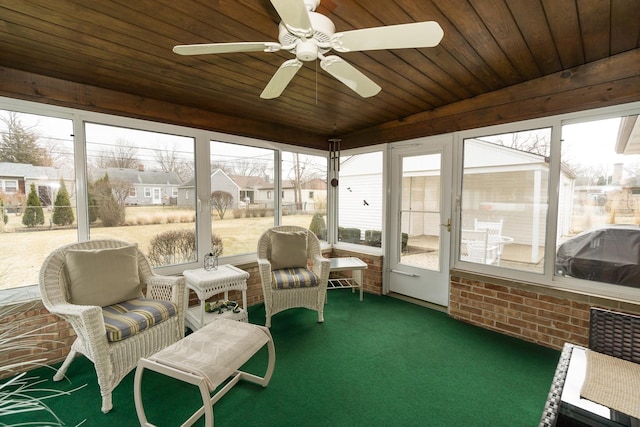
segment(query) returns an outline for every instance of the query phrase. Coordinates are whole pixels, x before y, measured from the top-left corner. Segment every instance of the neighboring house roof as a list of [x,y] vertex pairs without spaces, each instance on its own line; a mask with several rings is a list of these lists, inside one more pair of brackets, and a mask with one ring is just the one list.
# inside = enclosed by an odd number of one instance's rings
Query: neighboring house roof
[[61,178],[68,180],[72,179],[71,175],[58,168],[47,166],[35,166],[31,164],[14,163],[6,162],[0,162],[0,176],[26,179],[33,180],[58,180]]
[[[313,179],[306,182],[301,183],[301,189],[308,190],[326,190],[327,186],[326,182],[320,179]],[[294,180],[283,180],[282,185],[282,189],[294,189]],[[273,183],[269,183],[264,187],[259,188],[265,190],[273,189],[274,187]]]
[[110,180],[117,180],[127,182],[132,184],[149,185],[171,185],[178,186],[182,183],[175,172],[166,172],[158,170],[146,170],[118,168],[99,168],[92,171],[93,180],[98,179],[108,174]]
[[[264,190],[269,190],[274,188],[274,183],[267,180],[262,177],[254,176],[249,176],[229,175],[220,169],[216,169],[211,175],[212,176],[220,173],[225,175],[241,189]],[[320,179],[312,179],[302,184],[301,188],[309,190],[327,190],[327,183]],[[195,183],[195,178],[192,178],[182,183],[181,188],[187,188],[194,187]],[[285,180],[281,183],[283,189],[293,188],[293,181],[289,180]]]
[[231,175],[229,176],[240,188],[247,189],[247,188],[254,189],[261,189],[267,187],[273,187],[273,184],[266,180],[261,177],[253,176],[245,176]]

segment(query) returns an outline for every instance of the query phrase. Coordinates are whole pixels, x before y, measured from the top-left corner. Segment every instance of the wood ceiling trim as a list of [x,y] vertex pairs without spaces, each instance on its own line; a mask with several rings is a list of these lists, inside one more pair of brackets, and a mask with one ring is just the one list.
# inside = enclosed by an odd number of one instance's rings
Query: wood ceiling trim
[[410,117],[342,136],[343,149],[358,147],[378,143],[389,142],[486,126],[514,121],[636,101],[640,101],[640,48],[566,71],[560,72],[443,107],[433,111],[420,113]]
[[327,138],[321,135],[317,135],[286,126],[192,108],[105,89],[7,68],[0,66],[0,80],[3,84],[0,88],[0,96],[103,113],[155,121],[261,139],[321,149],[327,149]]

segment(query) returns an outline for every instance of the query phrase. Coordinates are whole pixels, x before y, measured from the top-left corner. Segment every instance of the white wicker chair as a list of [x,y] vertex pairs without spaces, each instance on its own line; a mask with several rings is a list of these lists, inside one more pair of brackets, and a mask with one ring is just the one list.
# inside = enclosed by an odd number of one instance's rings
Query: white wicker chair
[[[301,307],[313,310],[318,312],[318,322],[324,322],[323,311],[326,298],[327,286],[329,275],[330,261],[322,256],[319,240],[314,233],[305,228],[296,226],[276,226],[263,233],[259,239],[257,249],[258,263],[262,285],[266,315],[266,327],[271,327],[271,316],[287,309]],[[307,233],[307,259],[313,261],[309,268],[318,277],[318,285],[313,287],[307,287],[287,289],[277,289],[272,285],[271,252],[271,235],[274,231],[287,232],[294,232],[303,231]]]
[[77,353],[81,353],[93,362],[96,372],[102,398],[102,412],[107,413],[112,409],[112,392],[122,379],[135,368],[140,358],[149,356],[184,337],[184,318],[185,284],[183,277],[160,276],[153,273],[150,262],[141,251],[137,249],[137,260],[140,283],[146,288],[146,298],[174,302],[177,307],[177,313],[168,319],[145,330],[120,341],[108,342],[101,306],[75,305],[69,302],[69,281],[65,266],[65,252],[70,249],[94,249],[117,248],[130,245],[130,243],[116,240],[95,240],[86,242],[70,244],[57,249],[46,258],[40,272],[40,292],[45,307],[52,313],[68,321],[73,328],[77,336],[66,359],[54,377],[54,381],[61,380]]

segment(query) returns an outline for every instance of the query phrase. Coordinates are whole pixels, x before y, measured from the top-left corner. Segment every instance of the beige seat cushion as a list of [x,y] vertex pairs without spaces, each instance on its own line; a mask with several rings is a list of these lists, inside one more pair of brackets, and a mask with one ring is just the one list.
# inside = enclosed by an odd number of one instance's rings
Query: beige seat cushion
[[65,254],[67,272],[70,282],[70,303],[84,305],[95,305],[103,307],[139,297],[141,291],[137,261],[137,246],[126,246],[125,247],[94,250],[85,250],[69,249]]
[[271,269],[275,270],[287,268],[307,267],[307,235],[306,231],[287,232],[273,231],[270,236],[271,244]]

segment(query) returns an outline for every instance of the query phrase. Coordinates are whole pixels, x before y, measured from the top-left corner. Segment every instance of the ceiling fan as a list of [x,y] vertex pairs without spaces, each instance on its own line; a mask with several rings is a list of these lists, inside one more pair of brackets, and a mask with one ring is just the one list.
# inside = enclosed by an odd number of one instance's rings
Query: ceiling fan
[[439,24],[433,21],[421,22],[369,28],[335,33],[335,25],[329,18],[315,11],[321,0],[270,0],[282,21],[279,25],[279,42],[245,42],[178,45],[173,48],[174,53],[185,55],[193,55],[244,52],[273,52],[284,50],[291,52],[296,58],[285,61],[279,68],[259,96],[264,99],[272,99],[279,96],[305,62],[319,60],[323,69],[362,97],[370,97],[376,95],[382,88],[377,84],[343,59],[335,55],[324,55],[332,49],[341,53],[370,50],[433,47],[440,42],[444,33]]

